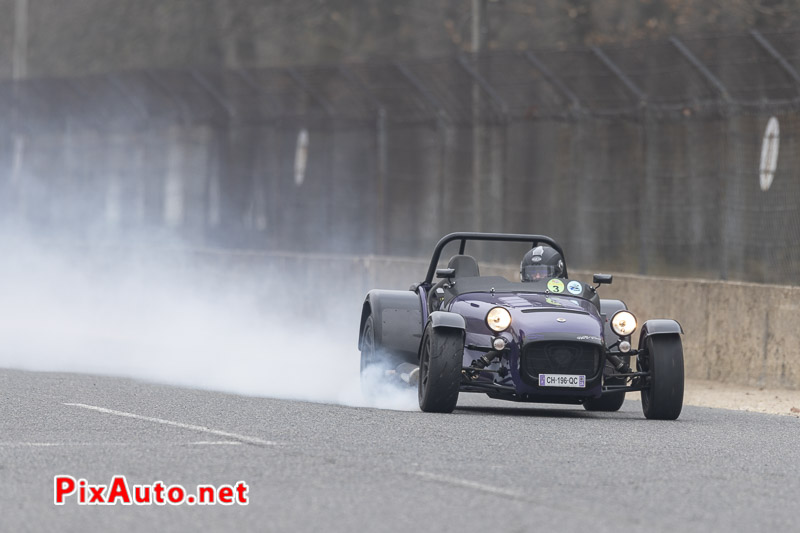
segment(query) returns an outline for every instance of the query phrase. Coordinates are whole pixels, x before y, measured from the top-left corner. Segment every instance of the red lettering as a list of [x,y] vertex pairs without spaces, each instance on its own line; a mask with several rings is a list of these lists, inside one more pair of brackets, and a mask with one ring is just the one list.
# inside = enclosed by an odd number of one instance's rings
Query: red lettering
[[103,497],[103,492],[106,487],[102,485],[95,486],[89,485],[89,489],[91,493],[89,504],[102,504],[106,503]]
[[218,492],[218,497],[219,503],[229,505],[233,503],[233,496],[234,492],[232,487],[229,485],[222,485]]
[[213,486],[207,485],[198,485],[198,504],[215,504],[215,490]]
[[161,505],[168,503],[172,505],[190,504],[211,505],[215,504],[230,505],[249,505],[249,485],[244,481],[238,481],[232,485],[196,485],[197,493],[189,495],[182,485],[165,485],[161,480],[149,485],[134,485],[132,492],[125,475],[113,476],[109,485],[91,485],[84,479],[77,479],[68,475],[55,475],[54,480],[54,504],[63,506],[68,496],[76,495],[79,505],[132,505],[130,504],[147,505],[154,503]]
[[178,504],[182,503],[184,499],[186,494],[184,488],[179,485],[174,485],[169,488],[167,492],[167,496],[169,503],[174,504]]
[[107,503],[114,504],[116,503],[115,499],[121,499],[122,504],[131,504],[131,498],[126,481],[125,476],[115,476],[112,480],[107,499]]
[[70,476],[63,475],[54,477],[54,503],[57,505],[63,505],[65,497],[74,493],[76,488],[76,482],[74,478]]
[[165,502],[163,493],[165,489],[165,487],[161,481],[159,481],[153,484],[154,499],[157,504],[164,504]]
[[237,493],[237,500],[239,504],[244,505],[248,505],[248,500],[247,493],[249,488],[244,481],[239,481],[235,486]]
[[150,486],[134,485],[134,499],[135,503],[140,504],[151,504],[150,491]]

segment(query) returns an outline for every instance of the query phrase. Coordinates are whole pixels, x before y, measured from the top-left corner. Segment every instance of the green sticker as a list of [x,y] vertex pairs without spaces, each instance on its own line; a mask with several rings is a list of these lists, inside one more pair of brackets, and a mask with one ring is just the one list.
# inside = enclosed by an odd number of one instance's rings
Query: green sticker
[[548,281],[547,286],[548,290],[553,293],[562,293],[564,290],[564,286],[563,282],[559,279],[552,279]]
[[562,303],[548,297],[545,301],[550,304],[556,306],[562,306]]

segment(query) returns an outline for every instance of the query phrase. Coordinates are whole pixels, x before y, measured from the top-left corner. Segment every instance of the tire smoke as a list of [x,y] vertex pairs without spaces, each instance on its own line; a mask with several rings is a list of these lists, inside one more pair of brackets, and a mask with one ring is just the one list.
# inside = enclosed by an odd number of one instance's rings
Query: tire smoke
[[[361,392],[357,330],[363,294],[361,286],[325,290],[308,284],[288,265],[271,267],[268,271],[240,268],[222,254],[206,254],[200,259],[192,251],[170,249],[152,250],[93,249],[46,246],[5,238],[6,259],[0,267],[0,366],[26,370],[114,375],[167,384],[256,396],[405,410],[417,410],[416,389],[398,387],[377,398],[366,399]],[[368,376],[380,370],[369,369]]]

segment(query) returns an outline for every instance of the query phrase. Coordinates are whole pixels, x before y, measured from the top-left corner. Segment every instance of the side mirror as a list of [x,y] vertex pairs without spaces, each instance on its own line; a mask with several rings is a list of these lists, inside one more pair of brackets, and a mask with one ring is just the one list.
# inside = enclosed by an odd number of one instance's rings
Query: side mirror
[[436,278],[451,279],[455,276],[455,269],[451,268],[436,269]]
[[613,280],[613,275],[601,274],[593,274],[593,282],[599,285],[606,284],[611,284]]

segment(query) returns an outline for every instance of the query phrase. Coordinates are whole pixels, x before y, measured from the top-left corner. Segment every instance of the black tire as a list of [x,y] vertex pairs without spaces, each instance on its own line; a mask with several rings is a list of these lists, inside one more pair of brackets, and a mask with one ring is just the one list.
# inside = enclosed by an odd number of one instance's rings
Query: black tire
[[457,403],[461,379],[464,347],[464,336],[462,331],[448,328],[434,329],[428,324],[424,333],[420,353],[420,371],[418,387],[419,405],[423,412],[452,413]]
[[[616,392],[612,393],[604,394],[600,397],[587,399],[583,404],[584,408],[588,411],[605,412],[617,412],[622,406],[625,399],[625,392]],[[604,382],[609,385],[624,385],[626,380],[619,378],[608,377]]]
[[[386,353],[375,339],[374,322],[373,316],[370,314],[366,319],[362,333],[361,339],[360,380],[362,392],[363,396],[368,399],[373,398],[379,395],[384,387],[388,385],[390,381],[385,375],[379,373],[390,368],[392,362],[390,354]],[[368,367],[375,367],[375,374],[366,372]]]
[[644,358],[640,355],[637,359],[637,365],[641,371],[650,371],[649,387],[641,392],[643,413],[647,419],[674,420],[678,418],[682,409],[684,389],[684,361],[681,338],[676,334],[649,336],[646,341],[647,354]]

